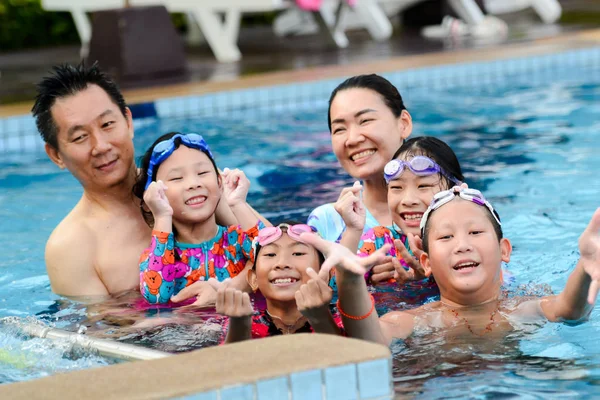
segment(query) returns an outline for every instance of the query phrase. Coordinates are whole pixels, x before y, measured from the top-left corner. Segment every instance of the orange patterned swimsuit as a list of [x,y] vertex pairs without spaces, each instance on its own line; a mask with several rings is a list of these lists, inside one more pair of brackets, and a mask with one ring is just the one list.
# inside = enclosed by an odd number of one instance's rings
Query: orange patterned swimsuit
[[260,220],[254,227],[245,232],[238,226],[232,226],[228,227],[218,226],[218,231],[214,239],[198,244],[186,244],[175,241],[173,233],[154,231],[150,247],[144,250],[140,258],[140,290],[145,299],[152,304],[167,303],[173,295],[197,281],[215,278],[220,281],[237,276],[244,268],[246,263],[252,256],[252,241],[264,226]]

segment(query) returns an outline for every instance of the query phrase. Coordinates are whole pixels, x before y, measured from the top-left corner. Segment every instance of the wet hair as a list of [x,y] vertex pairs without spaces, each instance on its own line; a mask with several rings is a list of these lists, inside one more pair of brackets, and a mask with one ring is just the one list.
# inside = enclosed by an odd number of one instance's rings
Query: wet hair
[[[143,196],[148,176],[148,171],[153,152],[156,145],[163,141],[170,139],[174,136],[182,133],[176,132],[170,132],[163,135],[156,140],[139,160],[140,170],[133,188],[133,194],[141,200],[140,207],[144,219],[149,226],[153,228],[154,220],[152,213],[145,208],[145,204],[143,200]],[[207,155],[218,177],[220,175],[216,164],[214,160],[208,152],[198,149],[197,150]],[[182,144],[181,138],[178,137],[174,141],[176,151]],[[160,165],[160,163],[154,166],[153,181],[156,181],[157,172]]]
[[[486,216],[491,223],[499,243],[503,236],[503,232],[501,226],[494,217],[495,214],[499,221],[500,219],[499,215],[494,208],[494,214],[493,216],[489,209],[485,206],[480,206],[486,211]],[[429,215],[424,228],[422,232],[422,240],[423,250],[425,253],[429,253],[429,240],[428,236],[430,231],[431,217],[435,210],[433,210]]]
[[[287,220],[279,223],[279,224],[273,226],[277,226],[281,224],[286,224],[290,225],[290,226],[299,224],[303,224],[303,222],[301,222],[294,220]],[[255,264],[254,264],[253,268],[255,268],[258,258],[257,258],[259,253],[262,248],[261,244],[256,243],[256,251],[254,255]],[[319,261],[319,266],[323,266],[322,265],[325,260],[325,256],[316,248],[315,249],[317,252],[318,257]],[[287,229],[285,228],[281,230],[284,231],[287,235]]]
[[44,142],[58,150],[58,128],[53,118],[51,110],[57,99],[73,96],[86,89],[91,85],[96,85],[103,89],[111,99],[118,107],[124,117],[126,116],[126,103],[118,86],[108,75],[101,71],[96,62],[88,69],[83,62],[76,66],[65,64],[52,67],[52,73],[41,80],[37,85],[37,94],[32,112],[35,119],[37,128]]
[[[400,158],[405,159],[411,158],[419,155],[429,157],[439,165],[445,173],[452,176],[462,182],[465,181],[460,164],[456,155],[452,149],[446,143],[439,139],[431,136],[421,136],[409,139],[403,143],[393,156],[392,159]],[[442,174],[439,175],[446,185],[446,189],[453,187],[455,183]]]
[[403,110],[406,110],[402,97],[397,88],[390,82],[381,76],[374,74],[367,75],[362,75],[354,76],[345,80],[335,88],[331,94],[329,101],[328,114],[328,127],[331,132],[331,115],[330,115],[332,103],[339,92],[342,91],[355,88],[372,90],[380,95],[387,106],[396,118],[400,117]]

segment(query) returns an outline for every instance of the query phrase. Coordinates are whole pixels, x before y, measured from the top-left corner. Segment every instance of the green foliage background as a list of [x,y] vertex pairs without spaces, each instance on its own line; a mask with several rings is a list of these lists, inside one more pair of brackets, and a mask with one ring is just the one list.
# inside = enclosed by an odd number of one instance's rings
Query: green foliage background
[[[70,13],[66,12],[47,12],[42,9],[41,0],[0,0],[0,52],[4,52],[17,50],[60,45],[70,45],[79,43],[78,33]],[[271,24],[274,18],[275,13],[267,13],[258,15],[252,15],[244,18],[243,22],[245,26],[250,25]],[[172,14],[173,23],[180,32],[184,32],[187,28],[184,14]]]
[[79,39],[75,26],[70,13],[45,12],[42,8],[40,0],[0,0],[0,52],[46,46],[78,43]]

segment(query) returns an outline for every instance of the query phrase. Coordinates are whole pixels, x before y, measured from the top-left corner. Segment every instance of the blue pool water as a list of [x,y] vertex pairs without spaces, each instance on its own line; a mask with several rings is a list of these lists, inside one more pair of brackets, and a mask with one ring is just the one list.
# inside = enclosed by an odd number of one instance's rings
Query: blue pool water
[[[600,203],[600,62],[571,62],[566,54],[565,61],[513,71],[511,64],[498,63],[498,73],[474,85],[468,74],[450,85],[442,75],[428,85],[415,85],[390,75],[401,91],[415,122],[415,134],[434,135],[448,142],[458,155],[470,186],[482,189],[500,211],[506,236],[512,240],[515,249],[508,269],[516,276],[509,293],[527,294],[561,290],[578,257],[577,238]],[[394,371],[397,393],[424,398],[487,398],[514,394],[523,398],[542,399],[600,395],[600,346],[596,338],[600,333],[600,314],[596,307],[589,323],[574,327],[551,323],[493,344],[467,343],[451,353],[441,353],[439,343],[425,340],[414,343],[396,343]],[[196,131],[206,136],[221,167],[242,167],[253,183],[249,201],[273,222],[289,217],[304,219],[315,206],[336,199],[341,188],[352,183],[333,157],[326,122],[326,96],[303,105],[266,113],[247,109],[209,118],[175,118],[150,121],[136,131],[136,151],[140,154],[159,134],[172,130]],[[0,240],[5,250],[0,261],[0,316],[32,317],[37,314],[60,327],[74,329],[85,314],[83,308],[52,295],[43,262],[44,243],[53,228],[77,201],[81,192],[76,180],[50,163],[43,153],[0,155]],[[78,354],[65,343],[52,344],[42,339],[25,340],[8,327],[0,327],[0,382],[13,382],[69,370],[104,365],[113,362],[90,354]],[[204,314],[207,323],[186,328],[171,326],[142,334],[136,331],[120,334],[121,340],[159,347],[168,351],[188,350],[214,342],[216,317]],[[386,296],[386,307],[395,308],[393,296]]]

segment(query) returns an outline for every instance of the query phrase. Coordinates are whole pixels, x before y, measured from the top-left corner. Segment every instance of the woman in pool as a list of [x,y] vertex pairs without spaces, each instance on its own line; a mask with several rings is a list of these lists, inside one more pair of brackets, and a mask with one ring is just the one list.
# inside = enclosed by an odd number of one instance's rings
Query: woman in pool
[[[387,203],[387,190],[383,175],[384,166],[391,159],[394,152],[412,132],[412,119],[404,104],[401,96],[397,89],[385,78],[373,74],[352,77],[341,83],[332,93],[329,101],[328,124],[331,134],[332,148],[342,167],[351,176],[362,181],[363,187],[362,195],[365,206],[366,218],[365,230],[378,226],[391,226],[392,222]],[[320,235],[330,241],[339,241],[346,225],[331,203],[325,204],[315,209],[309,216],[308,224],[316,228]]]
[[305,243],[300,234],[317,236],[307,224],[281,224],[276,227],[262,228],[253,244],[255,265],[248,273],[248,283],[254,291],[259,290],[266,300],[266,309],[255,314],[248,294],[230,287],[222,287],[218,289],[216,307],[218,312],[229,317],[229,323],[226,341],[228,343],[249,339],[284,334],[315,332],[337,334],[341,333],[341,319],[337,314],[333,315],[330,310],[330,302],[332,298],[332,289],[327,285],[328,275],[327,271],[319,271],[324,256],[312,246]]
[[503,237],[500,220],[492,206],[478,190],[456,187],[437,194],[423,217],[421,224],[424,251],[420,258],[424,271],[433,273],[440,290],[440,301],[424,305],[414,310],[389,312],[380,318],[371,309],[372,298],[362,276],[370,266],[384,259],[388,244],[368,258],[349,258],[350,251],[339,245],[334,245],[309,236],[303,239],[329,255],[324,266],[335,265],[338,273],[339,311],[353,318],[343,318],[347,335],[389,345],[393,338],[406,338],[417,331],[442,331],[455,337],[504,337],[513,327],[515,322],[544,321],[578,323],[583,321],[590,315],[600,284],[600,207],[595,213],[579,240],[580,259],[570,276],[563,292],[558,295],[535,298],[502,298],[501,293],[501,262],[509,262],[512,249],[510,241]]
[[388,186],[387,199],[393,222],[393,227],[378,226],[370,229],[363,233],[365,226],[365,211],[358,192],[361,186],[357,184],[350,190],[344,190],[335,207],[345,221],[346,229],[341,240],[343,244],[363,257],[372,253],[386,244],[395,244],[388,253],[392,258],[393,269],[378,272],[379,277],[385,279],[395,278],[401,283],[425,278],[424,272],[415,256],[420,256],[420,235],[419,226],[422,216],[436,193],[461,184],[464,179],[460,165],[454,152],[445,142],[434,137],[422,136],[407,140],[396,152],[391,160],[386,165],[383,175]]
[[[206,281],[212,277],[220,281],[237,276],[244,268],[251,255],[251,243],[262,224],[245,201],[250,182],[240,170],[231,171],[224,180],[220,175],[208,146],[200,134],[169,133],[161,137],[151,146],[143,157],[137,189],[144,188],[142,213],[153,230],[150,246],[143,252],[140,261],[140,291],[148,303],[166,303],[170,300],[176,302],[188,298],[189,294],[179,294],[182,289],[195,285],[194,290],[200,285],[206,286],[204,294],[216,293]],[[215,210],[221,200],[226,200],[240,225],[227,227],[216,225]],[[243,277],[234,280],[245,286]],[[203,303],[206,299],[197,298],[197,304]]]

